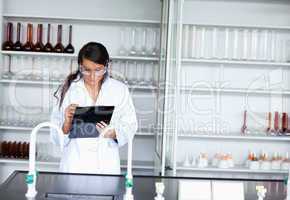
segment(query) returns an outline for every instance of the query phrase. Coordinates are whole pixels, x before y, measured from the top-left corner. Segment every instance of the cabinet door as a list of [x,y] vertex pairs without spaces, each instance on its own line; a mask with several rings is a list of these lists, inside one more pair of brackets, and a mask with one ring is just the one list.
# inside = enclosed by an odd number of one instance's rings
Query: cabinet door
[[169,0],[163,0],[162,3],[161,27],[160,34],[160,48],[159,67],[157,72],[158,74],[158,78],[157,82],[158,86],[157,101],[157,109],[158,111],[156,112],[157,118],[157,124],[155,146],[156,155],[155,158],[155,162],[156,168],[158,173],[161,167],[162,174],[164,174],[163,150],[165,144],[164,143],[164,120],[165,98],[165,89],[166,73],[167,50],[168,31],[169,25]]
[[176,58],[178,54],[177,46],[178,20],[178,8],[179,2],[175,0],[164,0],[162,5],[161,36],[161,43],[160,62],[158,80],[158,96],[157,101],[158,109],[157,116],[158,126],[156,134],[156,164],[160,166],[161,164],[161,170],[162,175],[165,175],[165,169],[172,169],[174,162],[174,144],[176,132],[176,104],[175,100],[177,81],[176,76],[177,68],[176,68],[178,60]]

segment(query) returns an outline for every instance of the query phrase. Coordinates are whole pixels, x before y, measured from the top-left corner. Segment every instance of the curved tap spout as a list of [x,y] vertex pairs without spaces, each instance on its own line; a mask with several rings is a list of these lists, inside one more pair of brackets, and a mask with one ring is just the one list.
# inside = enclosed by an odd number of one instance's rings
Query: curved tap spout
[[54,124],[53,124],[50,122],[45,122],[38,124],[32,131],[30,137],[29,156],[29,171],[26,177],[26,181],[28,189],[26,195],[26,197],[31,198],[35,197],[37,193],[36,188],[36,184],[37,176],[35,168],[35,164],[36,144],[36,136],[39,130],[44,127],[49,127],[54,128],[60,133],[58,134],[63,134],[63,132],[59,127]]

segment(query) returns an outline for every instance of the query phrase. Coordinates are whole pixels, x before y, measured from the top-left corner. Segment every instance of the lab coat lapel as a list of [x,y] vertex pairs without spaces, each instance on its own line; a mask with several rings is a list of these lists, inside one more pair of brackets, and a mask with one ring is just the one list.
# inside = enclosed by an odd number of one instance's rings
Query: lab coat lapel
[[[91,98],[87,89],[85,86],[84,80],[82,78],[79,82],[79,87],[82,88],[83,94],[86,100],[86,105],[81,105],[84,106],[91,106],[106,105],[106,101],[108,101],[108,99],[105,99],[105,93],[109,84],[109,77],[107,77],[103,83],[101,87],[101,89],[98,95],[96,102],[93,102],[92,98]],[[81,149],[85,149],[90,152],[104,151],[102,150],[107,147],[107,139],[103,138],[99,138],[91,139],[93,138],[89,138],[85,139],[81,139],[81,140],[79,143]]]
[[106,90],[108,87],[110,83],[110,78],[108,77],[107,76],[102,84],[101,88],[98,95],[96,102],[94,102],[89,94],[89,93],[86,87],[85,86],[84,80],[82,79],[78,82],[78,86],[80,87],[83,92],[82,92],[86,100],[86,105],[83,106],[93,106],[102,105],[106,105],[106,99],[104,99]]

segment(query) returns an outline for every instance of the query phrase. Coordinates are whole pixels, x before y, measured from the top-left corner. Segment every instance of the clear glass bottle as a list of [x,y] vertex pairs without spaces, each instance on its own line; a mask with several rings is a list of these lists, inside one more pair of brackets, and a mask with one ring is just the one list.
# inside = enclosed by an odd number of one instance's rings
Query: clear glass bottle
[[136,28],[133,27],[131,31],[131,40],[130,55],[135,56],[137,53],[136,47],[137,43],[136,45],[137,37],[137,32]]

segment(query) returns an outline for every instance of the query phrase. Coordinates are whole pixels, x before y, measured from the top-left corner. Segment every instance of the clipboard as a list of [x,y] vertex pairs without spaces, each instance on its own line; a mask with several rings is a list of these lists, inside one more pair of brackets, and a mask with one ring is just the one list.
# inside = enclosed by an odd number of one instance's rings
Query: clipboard
[[69,134],[69,138],[73,139],[74,138],[92,138],[99,137],[99,133],[100,134],[96,128],[96,124],[99,122],[103,121],[107,124],[111,124],[110,123],[115,106],[90,106],[86,107],[77,107],[74,114],[72,123],[72,127]]

